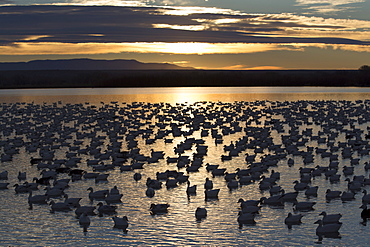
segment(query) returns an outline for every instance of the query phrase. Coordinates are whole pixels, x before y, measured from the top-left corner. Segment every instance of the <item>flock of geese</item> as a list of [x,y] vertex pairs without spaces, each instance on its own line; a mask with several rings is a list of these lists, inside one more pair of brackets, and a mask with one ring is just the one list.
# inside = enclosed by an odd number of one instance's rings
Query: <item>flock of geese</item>
[[[133,179],[138,181],[146,176],[146,189],[145,196],[152,198],[163,187],[174,188],[185,182],[187,196],[204,193],[205,200],[217,200],[220,190],[236,190],[242,186],[258,183],[259,191],[268,191],[271,196],[253,200],[239,199],[240,209],[235,218],[239,226],[254,224],[263,206],[283,206],[288,202],[292,203],[292,212],[287,215],[284,222],[290,229],[294,225],[302,224],[303,212],[314,210],[318,191],[326,191],[325,200],[354,201],[356,194],[363,194],[360,206],[362,210],[359,216],[364,226],[370,216],[370,209],[366,209],[370,201],[370,196],[366,190],[370,180],[364,175],[355,175],[356,168],[364,174],[369,170],[370,134],[358,126],[370,123],[369,102],[359,100],[355,102],[345,101],[313,101],[279,102],[262,101],[226,103],[218,102],[198,102],[191,104],[144,103],[140,102],[118,104],[114,102],[100,105],[80,104],[66,104],[4,103],[0,106],[1,164],[11,164],[22,148],[30,158],[30,165],[37,176],[28,181],[29,175],[20,170],[18,174],[19,183],[12,184],[16,193],[29,193],[28,202],[30,209],[39,204],[48,204],[52,213],[59,211],[74,211],[78,222],[86,232],[94,215],[112,217],[112,225],[126,232],[129,227],[128,216],[117,216],[117,211],[123,195],[116,184],[108,190],[96,190],[92,187],[87,188],[86,196],[91,201],[91,205],[80,205],[82,197],[74,198],[67,196],[73,182],[94,179],[96,183],[109,181],[110,171],[118,170],[122,173],[134,171]],[[316,234],[320,237],[339,235],[341,214],[322,211],[316,222]],[[289,189],[279,185],[281,173],[274,171],[281,164],[296,168],[300,179],[295,181]],[[223,145],[223,153],[219,154],[218,164],[207,162],[209,144],[204,141],[210,137],[214,145]],[[310,185],[314,179],[327,179],[331,184],[348,183],[347,190],[337,191]],[[158,171],[155,178],[145,175],[145,166],[165,162],[169,165],[176,165],[176,169]],[[171,208],[169,203],[153,204],[146,206],[151,214],[167,214]],[[0,190],[9,189],[8,172],[0,165]],[[208,175],[201,184],[192,184],[191,175],[205,168]],[[206,207],[198,207],[194,213],[196,220],[206,219],[208,213]],[[238,165],[236,171],[227,168],[227,164],[237,157],[243,157],[244,162]],[[173,147],[173,152],[154,151],[157,142]],[[214,188],[213,177],[225,177],[225,188]],[[139,143],[140,138],[152,150],[146,155]],[[327,164],[315,164],[315,155],[327,160]],[[304,194],[308,201],[297,201],[297,196]],[[225,138],[237,137],[239,137],[225,144]],[[278,133],[280,140],[272,137],[272,132]],[[62,157],[59,150],[67,150]],[[321,126],[318,131],[312,126]],[[310,146],[314,141],[318,145]]]

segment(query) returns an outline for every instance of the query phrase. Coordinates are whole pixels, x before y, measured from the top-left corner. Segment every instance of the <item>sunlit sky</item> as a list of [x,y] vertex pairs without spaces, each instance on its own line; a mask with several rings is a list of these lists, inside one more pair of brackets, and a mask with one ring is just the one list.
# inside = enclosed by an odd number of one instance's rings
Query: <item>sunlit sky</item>
[[358,69],[361,65],[370,64],[370,0],[192,0],[138,0],[130,1],[108,0],[0,0],[0,62],[15,62],[42,59],[60,59],[81,58],[104,59],[133,59],[143,62],[163,62],[203,69]]

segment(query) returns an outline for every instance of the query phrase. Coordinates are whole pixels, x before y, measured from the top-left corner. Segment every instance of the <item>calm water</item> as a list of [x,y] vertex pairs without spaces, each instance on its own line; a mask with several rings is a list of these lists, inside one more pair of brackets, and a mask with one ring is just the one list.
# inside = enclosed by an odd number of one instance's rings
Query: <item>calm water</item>
[[[111,89],[1,90],[0,149],[2,154],[14,152],[11,161],[0,162],[0,171],[9,171],[8,179],[0,181],[9,183],[8,190],[1,190],[0,246],[117,246],[180,245],[247,246],[310,246],[322,244],[326,246],[368,246],[370,225],[364,226],[360,217],[362,192],[356,192],[354,201],[342,202],[339,198],[327,202],[325,195],[327,189],[347,191],[346,177],[352,180],[355,175],[370,177],[363,164],[369,161],[367,135],[369,126],[370,88],[155,88],[151,89]],[[66,155],[96,144],[102,154],[110,154],[118,144],[121,151],[130,151],[128,144],[130,137],[137,141],[138,152],[148,158],[151,154],[151,150],[164,152],[164,157],[179,157],[173,149],[187,139],[202,140],[208,148],[198,172],[187,173],[185,168],[178,169],[175,163],[167,163],[165,158],[153,163],[144,160],[144,169],[121,172],[119,167],[100,173],[109,173],[108,181],[95,183],[94,179],[84,179],[71,182],[64,192],[71,197],[81,197],[80,205],[96,205],[98,201],[90,202],[87,189],[92,186],[96,190],[110,189],[116,185],[123,195],[121,203],[117,203],[117,216],[127,216],[129,220],[128,232],[113,228],[112,216],[90,216],[91,224],[86,233],[80,227],[74,211],[50,213],[50,205],[35,205],[29,210],[27,193],[15,193],[13,185],[24,183],[17,179],[18,171],[27,172],[27,181],[31,182],[33,177],[40,177],[40,170],[30,164],[31,157],[39,157],[40,149],[53,148],[54,160],[67,159]],[[281,207],[263,205],[255,219],[256,224],[239,227],[237,220],[239,209],[238,199],[257,199],[270,196],[269,190],[260,190],[258,181],[230,191],[223,176],[214,177],[206,169],[205,163],[217,164],[231,174],[238,168],[246,169],[259,163],[268,163],[267,158],[277,162],[262,174],[269,178],[271,170],[281,173],[281,178],[275,182],[287,192],[293,192],[294,181],[300,179],[300,167],[332,166],[338,161],[339,182],[332,183],[322,175],[311,180],[310,186],[319,186],[318,197],[307,198],[301,190],[296,200],[317,202],[312,211],[297,212],[293,210],[293,203],[287,202]],[[198,186],[196,195],[186,196],[187,183],[181,183],[175,188],[166,189],[165,182],[152,199],[145,195],[147,178],[155,178],[158,171],[178,170],[189,176],[190,184]],[[317,225],[313,223],[320,218],[321,211],[342,214],[340,238],[324,238],[321,243],[315,233]],[[93,166],[87,166],[87,160],[100,159],[106,164],[112,164],[112,154],[106,158],[83,153],[77,156],[82,159],[77,168],[92,172]],[[235,144],[243,138],[247,140],[240,152],[230,160],[221,161],[221,155],[229,155],[223,145]],[[208,176],[220,192],[217,200],[205,200],[203,185]],[[289,229],[283,222],[289,212],[303,214],[302,223]],[[151,215],[149,209],[151,203],[170,203],[168,213],[160,215]],[[193,142],[181,155],[195,160],[197,144]],[[208,212],[208,217],[198,222],[194,215],[197,207],[205,207]],[[313,162],[304,163],[307,147],[313,148]],[[315,152],[316,148],[324,149],[332,155],[337,155],[338,159],[327,157]],[[354,174],[345,176],[343,172],[343,166],[354,166]],[[173,128],[174,123],[182,131],[180,136],[174,135]],[[132,177],[135,172],[142,173],[142,179],[136,182]],[[255,161],[245,162],[246,155],[256,155]],[[46,193],[43,185],[33,195]],[[33,144],[38,145],[34,152],[25,149]],[[297,147],[296,151],[288,153],[288,145]],[[70,178],[68,174],[59,174],[57,179]],[[209,136],[200,135],[203,129],[209,130]],[[349,158],[343,154],[344,149],[352,152]],[[288,159],[294,159],[294,166],[288,166]],[[220,135],[216,138],[211,135],[212,130]],[[164,139],[173,139],[173,143],[166,143]],[[350,163],[359,158],[359,165]],[[364,185],[362,189],[370,190],[369,185]],[[147,139],[153,139],[154,143],[148,144]],[[39,136],[32,136],[33,133],[43,133]],[[216,145],[215,139],[223,142]],[[82,144],[73,144],[78,139]],[[56,202],[65,200],[57,197]]]

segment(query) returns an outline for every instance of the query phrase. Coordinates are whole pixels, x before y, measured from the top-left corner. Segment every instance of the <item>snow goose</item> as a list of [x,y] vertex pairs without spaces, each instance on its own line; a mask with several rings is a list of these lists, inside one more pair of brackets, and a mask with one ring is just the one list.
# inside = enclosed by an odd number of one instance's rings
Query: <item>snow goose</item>
[[349,180],[351,179],[347,178],[344,180],[348,182],[348,185],[347,186],[349,190],[356,192],[356,191],[360,191],[362,188],[362,182],[357,181],[353,180],[355,181],[351,181]]
[[252,183],[252,177],[250,176],[239,176],[239,184],[242,185],[247,185]]
[[207,217],[207,210],[204,208],[198,207],[195,212],[195,216],[197,220],[200,220]]
[[204,184],[204,188],[207,189],[213,189],[213,184],[212,180],[211,180],[208,178],[206,178],[206,180]]
[[318,224],[318,227],[316,229],[316,234],[323,234],[332,233],[336,233],[338,232],[342,225],[342,223],[333,223],[324,225],[322,221],[323,220],[318,220],[313,224]]
[[135,181],[139,181],[142,177],[143,176],[139,173],[138,172],[134,173],[133,177]]
[[145,193],[147,197],[154,197],[155,193],[155,190],[153,188],[149,187],[148,187]]
[[227,182],[227,186],[230,190],[237,189],[239,186],[239,182],[235,180],[231,180]]
[[88,215],[95,215],[97,214],[93,211],[97,208],[94,206],[78,206],[75,211],[76,216],[78,217],[82,214],[84,213]]
[[190,186],[190,181],[188,181],[187,184],[187,189],[186,191],[187,195],[192,195],[196,194],[196,191],[197,185]]
[[32,190],[29,191],[28,203],[31,204],[47,204],[47,199],[48,199],[46,195],[34,195],[33,197],[32,193]]
[[339,221],[342,216],[341,214],[327,214],[324,210],[323,212],[318,215],[323,215],[323,217],[322,221],[323,225],[334,223],[339,223]]
[[338,198],[340,198],[340,197],[342,193],[341,191],[332,191],[329,189],[327,189],[326,194],[326,200],[330,201],[330,200]]
[[353,192],[349,192],[343,191],[343,192],[340,198],[341,198],[342,202],[354,200],[355,198],[355,194]]
[[272,196],[268,198],[264,197],[263,196],[260,200],[262,204],[277,206],[282,206],[283,204],[282,195],[274,195],[276,196]]
[[69,205],[63,202],[59,202],[55,203],[52,199],[49,204],[50,206],[51,204],[51,212],[54,213],[56,211],[60,211],[64,212],[71,211],[71,209]]
[[273,186],[272,186],[269,191],[270,195],[274,195],[284,192],[284,191],[281,186],[277,185]]
[[259,212],[261,208],[261,206],[249,205],[251,206],[243,206],[241,211],[242,211],[243,214],[246,213],[259,214]]
[[161,189],[162,187],[162,183],[161,181],[149,178],[148,177],[146,183],[147,187],[150,187],[154,189]]
[[95,178],[95,182],[97,183],[99,182],[103,182],[107,181],[108,177],[110,174],[100,174]]
[[251,225],[256,223],[255,220],[255,214],[249,213],[244,213],[240,212],[239,211],[237,220],[239,224],[239,228],[243,228],[241,227],[245,224],[247,225],[251,224]]
[[122,229],[125,232],[127,232],[128,225],[129,225],[127,216],[119,217],[116,216],[112,217],[112,218],[114,222],[114,228]]
[[293,205],[294,205],[294,209],[298,211],[307,211],[314,210],[313,207],[316,203],[317,202],[294,202]]
[[235,180],[236,179],[236,175],[238,174],[234,173],[231,173],[225,172],[224,179],[228,182],[232,180]]
[[50,182],[49,182],[52,177],[45,177],[38,179],[40,178],[35,177],[34,176],[33,181],[41,185],[50,185]]
[[109,192],[109,190],[105,190],[95,191],[95,193],[92,187],[90,187],[86,190],[90,191],[89,194],[89,199],[92,200],[104,200],[106,196]]
[[151,215],[152,214],[158,214],[167,213],[168,211],[168,207],[171,205],[167,204],[156,204],[152,203],[150,206]]
[[224,176],[226,169],[227,168],[215,168],[217,169],[213,169],[211,172],[213,176]]
[[90,221],[91,223],[89,216],[88,217],[87,213],[82,213],[79,217],[79,223],[83,228],[83,232],[87,232],[87,229],[90,225]]
[[218,197],[218,196],[220,189],[213,189],[211,190],[206,190],[205,193],[205,198],[208,199],[217,199]]
[[174,188],[178,186],[178,180],[175,178],[168,178],[166,182],[166,185],[167,189],[172,188]]
[[9,183],[5,183],[3,182],[1,183],[0,184],[0,190],[8,189],[8,187],[6,187],[10,184]]
[[305,195],[308,197],[313,196],[313,197],[317,197],[318,193],[317,195],[318,190],[318,186],[312,186],[314,187],[310,187],[305,191]]
[[369,193],[368,195],[366,190],[363,190],[363,194],[364,194],[362,198],[362,203],[365,204],[370,204],[370,195]]
[[26,172],[20,172],[19,170],[18,175],[18,177],[17,175],[18,180],[26,180]]
[[297,192],[291,192],[285,193],[284,189],[283,191],[282,189],[282,198],[281,196],[282,201],[289,201],[291,202],[296,201],[297,195],[298,197],[299,192],[295,191]]
[[8,171],[4,171],[0,173],[0,180],[7,180],[8,178]]
[[115,186],[110,190],[109,195],[113,195],[120,194],[119,190],[118,190],[117,186]]
[[239,204],[240,202],[240,208],[242,208],[248,206],[258,206],[258,204],[262,201],[260,200],[250,200],[244,201],[244,199],[240,198],[238,201]]
[[88,172],[86,173],[82,176],[86,179],[94,179],[100,174],[96,172]]
[[206,169],[208,172],[218,168],[220,166],[218,165],[210,165],[208,162],[206,165]]
[[280,179],[280,172],[276,172],[273,170],[271,170],[270,178]]
[[79,203],[82,198],[69,198],[68,194],[64,194],[65,201],[64,202],[73,207],[78,207],[80,204]]
[[288,213],[288,215],[285,219],[284,222],[287,226],[288,224],[288,228],[291,229],[291,226],[294,225],[298,225],[302,223],[301,220],[303,216],[302,214],[298,214],[294,215],[292,213]]
[[47,195],[49,199],[50,198],[56,198],[60,197],[64,195],[64,190],[60,188],[50,188],[48,185],[45,189],[46,191],[45,195]]
[[331,176],[330,175],[329,180],[332,184],[333,183],[339,182],[340,180],[341,175],[340,174],[336,174]]
[[28,193],[30,191],[29,186],[25,184],[19,185],[20,184],[16,184],[12,187],[15,187],[15,191],[17,194],[20,193]]
[[272,186],[273,185],[269,182],[267,182],[261,181],[259,184],[259,189],[263,191],[264,190],[269,190]]
[[106,200],[107,204],[114,203],[121,203],[121,199],[123,195],[124,194],[109,194],[105,197],[105,202]]
[[294,186],[294,190],[299,191],[305,190],[305,189],[309,188],[308,184],[303,182],[298,182],[297,180],[292,183],[296,184]]
[[370,209],[367,209],[367,205],[365,204],[361,204],[363,205],[359,208],[363,209],[361,213],[361,217],[363,220],[363,222],[361,223],[366,224],[368,218],[370,218]]
[[97,210],[98,210],[100,216],[102,216],[103,214],[112,215],[110,214],[115,214],[116,212],[117,207],[112,205],[105,205],[101,202],[100,202],[96,205],[98,206]]

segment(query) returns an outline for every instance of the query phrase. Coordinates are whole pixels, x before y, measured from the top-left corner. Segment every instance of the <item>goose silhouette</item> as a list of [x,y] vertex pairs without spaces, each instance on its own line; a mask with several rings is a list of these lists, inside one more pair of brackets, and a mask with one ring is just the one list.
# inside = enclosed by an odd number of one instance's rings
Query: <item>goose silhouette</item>
[[104,200],[106,196],[109,192],[109,190],[105,190],[95,191],[95,193],[92,187],[90,187],[86,190],[90,191],[89,194],[89,199],[92,200],[96,199],[99,200]]
[[334,223],[339,223],[339,221],[342,216],[341,214],[327,214],[324,210],[323,212],[318,215],[323,215],[323,217],[322,221],[323,225]]
[[220,189],[213,189],[211,190],[205,190],[205,198],[208,199],[217,199],[218,197],[218,195],[220,191]]
[[118,189],[117,186],[115,186],[110,190],[109,195],[121,194],[120,193]]
[[88,217],[87,213],[83,212],[85,213],[82,213],[79,217],[79,223],[83,228],[83,232],[87,232],[87,228],[89,227],[91,222],[89,216]]
[[105,200],[107,204],[114,203],[120,203],[121,201],[122,196],[123,198],[123,194],[108,194],[110,195],[106,196],[104,200]]
[[100,217],[101,216],[105,214],[109,215],[117,213],[116,212],[117,207],[112,205],[105,205],[101,202],[100,201],[97,205],[98,208],[97,209],[99,213]]
[[361,204],[363,205],[359,208],[363,209],[361,213],[361,217],[363,220],[362,224],[363,223],[365,225],[367,221],[368,218],[370,218],[370,209],[368,209],[366,204]]
[[71,211],[71,210],[70,206],[66,203],[62,202],[59,202],[55,203],[52,199],[49,204],[50,206],[51,204],[51,212],[54,213],[55,211],[59,211],[64,212]]
[[342,191],[344,192],[342,193],[341,198],[342,202],[350,201],[355,199],[355,193],[351,192]]
[[288,225],[288,228],[291,229],[291,226],[294,225],[298,225],[302,223],[301,220],[303,216],[302,214],[298,214],[294,215],[292,213],[288,213],[288,214],[284,221],[285,224]]
[[324,225],[322,221],[323,220],[318,220],[313,224],[318,224],[318,227],[316,229],[316,234],[322,234],[333,233],[337,233],[341,227],[342,225],[342,223],[332,223]]
[[197,220],[200,220],[207,217],[207,210],[204,208],[198,207],[195,212],[195,216]]
[[78,207],[80,204],[79,203],[82,198],[69,198],[68,194],[64,194],[65,201],[64,202],[73,207]]
[[147,197],[154,197],[155,193],[155,190],[153,188],[149,187],[148,187],[145,193]]
[[92,216],[97,214],[93,211],[97,208],[94,206],[78,206],[75,211],[76,216],[78,217],[82,214],[84,213],[88,215],[91,215]]
[[29,191],[28,203],[31,205],[32,204],[47,204],[47,200],[49,198],[45,195],[34,195],[33,197],[32,193],[32,189],[31,191]]
[[211,180],[208,178],[206,178],[206,180],[204,184],[204,188],[208,190],[209,189],[213,189],[213,184],[212,180]]
[[307,197],[314,196],[312,197],[317,197],[318,193],[317,195],[318,190],[318,186],[315,186],[307,188],[306,192],[305,190],[305,194]]
[[244,199],[240,198],[238,201],[239,204],[240,202],[240,207],[242,208],[248,206],[258,206],[261,201],[262,200],[249,200],[245,201]]
[[10,184],[8,183],[3,182],[1,183],[0,184],[0,190],[8,189],[8,187],[6,187]]
[[187,187],[186,192],[189,196],[190,195],[196,194],[196,191],[197,185],[190,186],[190,181],[187,181]]
[[158,214],[167,213],[168,211],[168,207],[171,205],[167,204],[156,204],[152,203],[150,206],[151,215],[152,214]]
[[248,225],[250,224],[254,224],[256,223],[255,220],[255,214],[249,213],[245,213],[239,212],[238,215],[237,221],[239,224],[239,228],[243,228],[241,227],[246,224]]
[[370,204],[370,195],[369,193],[368,195],[366,190],[363,190],[363,194],[364,194],[362,198],[362,203],[365,204]]
[[125,232],[127,232],[127,229],[129,225],[127,216],[119,217],[116,216],[112,217],[112,218],[114,222],[114,228],[122,229]]
[[294,202],[293,205],[294,205],[294,209],[298,211],[307,211],[314,210],[313,207],[316,203],[317,202]]

